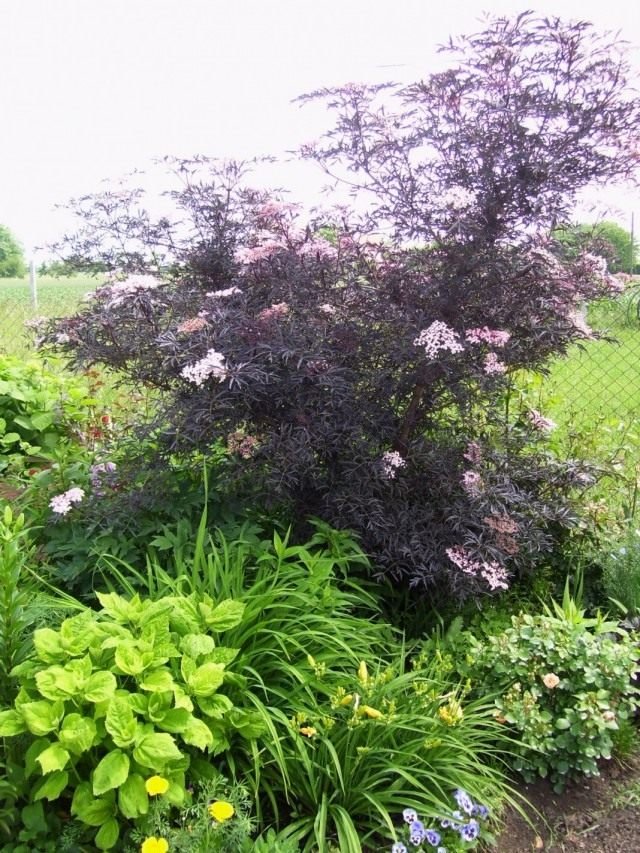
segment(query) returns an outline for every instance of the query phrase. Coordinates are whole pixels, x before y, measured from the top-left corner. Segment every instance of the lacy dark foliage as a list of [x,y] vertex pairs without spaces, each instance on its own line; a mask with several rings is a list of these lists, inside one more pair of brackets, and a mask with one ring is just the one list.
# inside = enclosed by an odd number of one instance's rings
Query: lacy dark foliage
[[[601,259],[587,253],[567,255],[548,235],[566,216],[576,192],[591,181],[627,176],[636,154],[631,147],[639,108],[628,92],[616,45],[602,43],[582,24],[570,27],[521,15],[515,22],[498,21],[451,50],[462,57],[457,68],[401,90],[352,86],[320,93],[337,112],[336,128],[308,152],[331,172],[345,166],[355,190],[359,182],[374,194],[374,205],[356,225],[341,213],[301,224],[296,207],[241,187],[241,167],[200,160],[173,165],[185,185],[171,196],[181,216],[152,223],[148,212],[131,213],[131,194],[110,197],[107,217],[103,195],[80,205],[87,226],[67,240],[67,255],[105,265],[116,273],[77,316],[59,321],[47,336],[80,363],[102,362],[165,392],[158,422],[165,454],[188,453],[223,441],[236,465],[238,484],[257,492],[266,503],[289,507],[300,520],[312,513],[359,532],[382,573],[424,589],[446,589],[460,595],[506,587],[509,575],[526,567],[573,518],[571,496],[589,481],[587,473],[545,451],[544,436],[552,425],[537,412],[504,407],[515,370],[541,368],[571,343],[592,335],[581,314],[583,304],[616,288]],[[386,225],[394,236],[382,240],[371,235]]]

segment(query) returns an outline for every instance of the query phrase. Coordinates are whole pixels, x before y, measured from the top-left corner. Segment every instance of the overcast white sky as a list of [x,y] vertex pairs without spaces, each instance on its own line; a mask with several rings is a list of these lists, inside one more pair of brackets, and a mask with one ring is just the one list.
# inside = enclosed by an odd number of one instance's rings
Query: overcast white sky
[[[264,153],[279,153],[317,135],[324,125],[322,114],[290,104],[294,96],[318,87],[346,82],[418,79],[434,68],[436,47],[451,35],[477,30],[481,13],[514,14],[530,7],[541,13],[592,21],[601,30],[619,31],[634,47],[634,65],[640,70],[640,4],[635,0],[480,0],[197,0],[0,0],[0,223],[8,225],[28,249],[58,237],[65,221],[51,209],[72,196],[100,189],[102,180],[148,164],[155,155],[200,153],[241,158]],[[629,194],[616,195],[624,225],[635,202]],[[295,186],[300,177],[289,176],[284,166],[274,183]]]

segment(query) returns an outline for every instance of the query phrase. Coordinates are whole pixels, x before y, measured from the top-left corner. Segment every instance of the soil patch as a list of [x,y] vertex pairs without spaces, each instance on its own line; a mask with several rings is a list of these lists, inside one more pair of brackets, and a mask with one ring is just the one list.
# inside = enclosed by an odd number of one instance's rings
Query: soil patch
[[573,783],[561,794],[556,794],[548,782],[541,780],[529,785],[523,783],[519,790],[534,808],[527,810],[531,826],[515,811],[509,811],[494,853],[528,853],[532,851],[545,851],[549,853],[640,853],[640,755],[626,760],[625,765],[612,761],[603,763],[600,776]]

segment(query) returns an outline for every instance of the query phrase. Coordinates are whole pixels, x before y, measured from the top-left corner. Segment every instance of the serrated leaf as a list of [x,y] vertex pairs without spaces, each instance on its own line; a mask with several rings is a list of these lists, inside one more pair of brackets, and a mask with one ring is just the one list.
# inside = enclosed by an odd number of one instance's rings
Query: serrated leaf
[[191,633],[184,636],[180,642],[180,648],[182,652],[195,660],[200,656],[207,655],[213,651],[215,644],[213,638],[207,634],[197,633]]
[[162,770],[167,763],[181,759],[182,755],[171,735],[167,733],[148,733],[143,736],[133,752],[133,757],[141,766],[158,770]]
[[124,753],[119,748],[110,752],[99,762],[94,771],[93,778],[93,792],[96,797],[108,791],[121,786],[126,780],[129,773],[130,761],[129,756]]
[[174,681],[171,672],[165,668],[161,668],[145,674],[144,680],[139,682],[140,689],[150,692],[163,692],[172,691],[174,686]]
[[68,771],[57,770],[51,773],[44,778],[34,794],[33,799],[36,801],[43,799],[50,801],[56,800],[65,789],[68,783]]
[[114,696],[109,703],[105,719],[105,727],[107,731],[111,736],[116,746],[125,748],[130,746],[134,741],[137,727],[136,720],[127,698],[119,696]]
[[118,841],[120,829],[118,821],[113,816],[104,823],[96,834],[95,839],[96,847],[100,850],[109,850],[115,847]]
[[234,707],[233,702],[225,695],[216,693],[216,694],[209,696],[197,698],[197,703],[202,713],[211,718],[216,719],[220,719]]
[[163,731],[174,733],[182,733],[186,729],[188,722],[191,717],[190,712],[182,708],[175,708],[167,711],[162,715],[160,719],[156,721],[156,726]]
[[149,798],[145,786],[145,782],[142,776],[138,774],[132,774],[128,778],[118,790],[118,803],[120,810],[124,816],[130,819],[135,819],[148,813],[149,807]]
[[103,702],[112,698],[117,688],[117,683],[114,673],[107,671],[99,671],[92,674],[86,682],[83,693],[86,700],[93,703]]
[[71,805],[71,814],[77,816],[80,821],[90,826],[100,826],[115,814],[115,796],[112,790],[104,796],[99,798],[94,798],[90,783],[84,782],[76,787]]
[[115,663],[122,672],[128,675],[137,676],[141,675],[144,671],[146,667],[143,655],[132,643],[122,643],[117,646],[115,654]]
[[93,621],[94,617],[91,613],[87,611],[66,619],[61,624],[59,633],[62,647],[68,654],[75,655],[79,655],[88,649],[92,641],[96,627]]
[[20,713],[14,710],[6,710],[0,712],[0,737],[11,737],[23,733],[27,731],[27,726],[23,717]]
[[236,627],[242,620],[245,609],[245,603],[228,599],[219,603],[206,618],[206,622],[209,627],[216,631],[224,631]]
[[58,743],[54,743],[37,756],[36,760],[40,765],[43,774],[47,774],[59,770],[63,770],[69,760],[70,756],[69,752]]
[[212,694],[222,685],[224,678],[224,665],[213,663],[205,663],[197,668],[187,679],[187,684],[191,693],[196,696],[207,696]]
[[133,609],[130,603],[123,597],[115,593],[103,593],[97,592],[96,596],[102,608],[115,622],[123,624],[129,622]]
[[78,691],[78,680],[74,675],[63,667],[54,665],[37,673],[35,677],[36,683],[38,690],[43,697],[53,700],[58,699],[65,700],[75,695]]
[[73,713],[66,716],[58,734],[58,738],[63,747],[74,754],[78,755],[89,750],[93,745],[96,738],[97,731],[95,721],[88,717],[84,717],[77,713]]
[[34,630],[33,641],[37,656],[44,662],[50,664],[57,663],[66,658],[66,653],[62,646],[61,638],[58,632],[48,628],[43,628]]
[[28,729],[31,733],[40,736],[44,735],[49,733],[57,728],[64,714],[64,704],[60,701],[51,702],[46,700],[31,702],[26,702],[20,706],[20,711]]
[[206,662],[210,662],[222,664],[226,666],[235,660],[240,651],[240,649],[225,647],[216,647],[208,656],[207,654]]
[[211,731],[203,721],[191,716],[186,727],[182,733],[182,740],[186,743],[202,750],[208,749],[213,745],[214,739]]

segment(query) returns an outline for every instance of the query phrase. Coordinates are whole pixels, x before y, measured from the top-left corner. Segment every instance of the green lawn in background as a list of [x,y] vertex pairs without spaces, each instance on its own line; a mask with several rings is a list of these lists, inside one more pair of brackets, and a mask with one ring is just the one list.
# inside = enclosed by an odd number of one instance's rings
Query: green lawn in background
[[56,317],[68,315],[74,312],[85,294],[95,289],[101,281],[98,277],[80,276],[69,278],[43,277],[37,279],[38,306],[34,309],[28,278],[21,279],[13,278],[0,279],[0,352],[16,355],[23,355],[31,351],[30,338],[25,336],[24,322],[36,316]]

